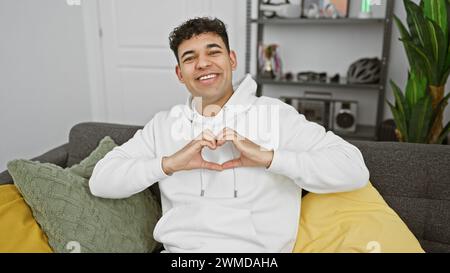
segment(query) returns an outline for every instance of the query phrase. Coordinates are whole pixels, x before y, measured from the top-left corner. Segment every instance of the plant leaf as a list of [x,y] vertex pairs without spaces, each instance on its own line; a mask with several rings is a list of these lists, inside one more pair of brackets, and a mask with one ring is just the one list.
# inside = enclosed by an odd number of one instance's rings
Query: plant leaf
[[407,15],[407,21],[411,35],[413,43],[417,46],[421,46],[425,53],[429,54],[432,52],[428,51],[432,48],[430,36],[428,29],[426,17],[424,16],[422,8],[410,0],[404,0],[404,4],[406,9]]
[[431,51],[434,58],[434,62],[436,66],[436,72],[439,79],[440,79],[444,73],[445,65],[445,60],[447,52],[447,45],[448,43],[444,40],[444,36],[442,31],[438,24],[433,21],[427,20],[429,30],[430,38],[430,43],[432,46]]
[[[408,31],[404,25],[398,17],[394,15],[394,20],[400,33],[401,39],[399,40],[406,40],[412,42],[412,39]],[[408,60],[411,67],[415,67],[415,60],[411,55],[410,50],[408,50],[407,46],[404,46],[406,55],[407,55]]]
[[410,142],[417,143],[427,143],[427,136],[429,135],[430,123],[430,119],[432,115],[432,111],[431,96],[427,94],[428,95],[418,101],[418,103],[413,106],[411,110],[411,116],[410,121],[408,125]]
[[404,139],[404,141],[408,142],[409,140],[408,132],[407,130],[405,118],[402,114],[400,114],[397,108],[392,105],[388,100],[387,102],[393,115],[397,129],[399,130],[402,135],[402,136]]
[[422,98],[427,94],[427,78],[422,75],[414,71],[411,71],[408,75],[408,79],[405,94],[406,100],[408,105],[413,105],[415,104]]
[[430,56],[429,56],[424,52],[422,48],[420,48],[413,43],[410,42],[405,40],[401,40],[408,48],[415,59],[416,63],[417,66],[414,68],[420,71],[426,75],[430,82],[430,84],[437,85],[436,82],[438,82],[437,77],[435,72],[436,70],[436,64],[432,63],[431,60]]
[[424,1],[420,4],[423,4],[423,9],[425,16],[436,23],[440,27],[443,32],[444,36],[444,41],[448,41],[448,23],[447,4],[447,0],[427,0],[429,1]]
[[408,104],[402,92],[398,86],[391,80],[390,82],[393,92],[394,95],[396,108],[400,111],[398,112],[405,117],[405,121],[407,125],[410,114],[410,109]]

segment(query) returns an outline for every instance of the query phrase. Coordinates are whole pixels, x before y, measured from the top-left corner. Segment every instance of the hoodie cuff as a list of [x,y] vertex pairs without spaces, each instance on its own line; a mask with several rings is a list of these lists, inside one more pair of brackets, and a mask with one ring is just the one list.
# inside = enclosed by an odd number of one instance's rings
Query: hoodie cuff
[[159,181],[169,176],[163,171],[162,164],[162,157],[159,157],[151,160],[150,159],[149,165],[150,165],[147,169],[147,176],[149,181]]
[[278,174],[287,176],[290,177],[289,170],[292,166],[289,165],[292,165],[296,160],[296,153],[294,152],[283,150],[275,150],[274,153],[271,165],[269,166],[268,171]]

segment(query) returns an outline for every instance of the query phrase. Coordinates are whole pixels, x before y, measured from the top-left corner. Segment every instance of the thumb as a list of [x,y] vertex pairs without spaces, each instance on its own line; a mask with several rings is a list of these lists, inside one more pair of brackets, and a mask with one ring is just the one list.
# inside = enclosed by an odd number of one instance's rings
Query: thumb
[[201,168],[206,169],[217,171],[222,171],[223,169],[222,165],[215,163],[203,160],[201,164]]
[[234,159],[226,162],[222,164],[222,166],[223,170],[235,168],[244,166],[240,158],[237,159]]

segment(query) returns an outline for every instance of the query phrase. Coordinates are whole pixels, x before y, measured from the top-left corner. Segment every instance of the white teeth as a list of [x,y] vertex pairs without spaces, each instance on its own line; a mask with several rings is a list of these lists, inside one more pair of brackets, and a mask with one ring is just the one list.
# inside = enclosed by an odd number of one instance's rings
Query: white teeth
[[205,80],[209,79],[214,78],[218,75],[214,74],[208,74],[210,75],[203,76],[198,79],[201,80]]

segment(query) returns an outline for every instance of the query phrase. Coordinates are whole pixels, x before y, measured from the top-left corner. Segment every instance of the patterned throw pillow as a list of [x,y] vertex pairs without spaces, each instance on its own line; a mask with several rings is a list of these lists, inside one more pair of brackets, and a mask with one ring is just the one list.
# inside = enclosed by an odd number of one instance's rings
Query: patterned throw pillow
[[70,171],[78,175],[87,179],[90,179],[94,168],[98,161],[99,161],[110,151],[117,146],[113,139],[106,135],[100,142],[98,146],[89,156],[84,159],[78,164],[76,164],[69,168]]
[[107,136],[90,155],[79,164],[67,169],[48,163],[42,163],[25,160],[15,160],[8,163],[8,170],[13,178],[15,184],[32,210],[35,218],[46,234],[50,245],[55,252],[62,252],[79,251],[83,253],[92,252],[152,252],[159,248],[160,244],[153,239],[153,230],[161,215],[161,208],[155,196],[148,189],[127,199],[104,199],[93,196],[89,191],[88,180],[96,163],[109,151],[117,145]]

